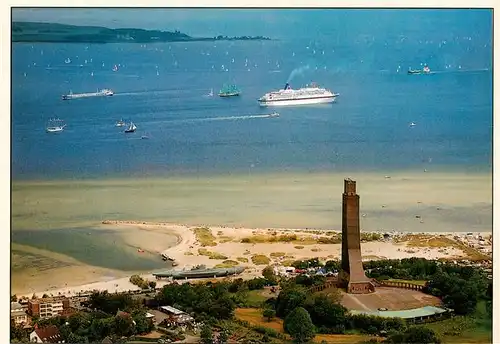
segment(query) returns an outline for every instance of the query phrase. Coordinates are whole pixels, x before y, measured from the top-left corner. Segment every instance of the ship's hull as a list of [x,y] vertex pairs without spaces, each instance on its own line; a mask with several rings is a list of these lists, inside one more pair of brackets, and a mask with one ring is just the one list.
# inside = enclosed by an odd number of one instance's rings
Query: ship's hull
[[282,100],[278,99],[270,100],[259,100],[260,106],[283,106],[302,105],[321,104],[334,102],[336,97],[334,96],[326,96],[324,97],[305,98],[299,99],[284,99]]
[[235,97],[241,95],[238,93],[232,93],[228,94],[219,94],[219,97],[225,98],[230,97]]
[[63,100],[67,100],[83,98],[94,97],[104,97],[113,96],[113,94],[97,93],[85,93],[81,94],[75,94],[63,95],[62,98]]
[[170,271],[154,273],[152,274],[158,278],[186,279],[197,278],[205,278],[222,277],[239,274],[243,272],[244,268],[239,267],[235,268],[217,269],[199,270],[177,271]]

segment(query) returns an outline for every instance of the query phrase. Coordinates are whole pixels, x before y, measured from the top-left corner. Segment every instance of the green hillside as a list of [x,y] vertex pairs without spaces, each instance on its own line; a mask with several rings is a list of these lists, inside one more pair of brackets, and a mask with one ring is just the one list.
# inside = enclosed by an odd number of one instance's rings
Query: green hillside
[[148,30],[133,28],[128,28],[110,29],[105,27],[87,26],[79,26],[51,23],[25,22],[12,22],[12,42],[56,42],[89,43],[142,43],[165,42],[200,41],[231,40],[269,40],[269,38],[260,36],[254,37],[249,36],[235,37],[220,36],[214,37],[192,37],[178,31],[170,31]]

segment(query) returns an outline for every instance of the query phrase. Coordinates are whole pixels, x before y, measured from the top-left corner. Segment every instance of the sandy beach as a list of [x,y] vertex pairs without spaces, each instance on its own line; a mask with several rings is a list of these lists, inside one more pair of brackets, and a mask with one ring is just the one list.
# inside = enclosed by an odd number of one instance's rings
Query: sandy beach
[[[284,229],[260,229],[225,227],[193,227],[177,224],[136,221],[113,221],[103,221],[105,227],[121,227],[126,226],[136,229],[138,236],[145,232],[172,234],[178,237],[177,244],[160,252],[174,259],[180,265],[175,269],[187,269],[200,264],[210,267],[229,261],[247,268],[241,277],[248,278],[260,275],[262,269],[269,264],[282,264],[287,265],[294,260],[318,257],[323,261],[340,258],[341,244],[327,244],[317,243],[317,239],[340,235],[337,232],[318,230]],[[391,234],[395,239],[365,242],[361,244],[363,260],[380,259],[398,259],[414,257],[421,257],[429,259],[457,259],[470,257],[455,241],[449,239],[461,233],[421,234],[402,234]],[[137,290],[137,287],[129,282],[129,274],[123,272],[77,267],[60,268],[57,272],[57,278],[52,280],[52,284],[57,284],[57,281],[66,281],[63,288],[61,283],[58,289],[54,286],[47,288],[48,279],[33,278],[28,290],[20,286],[13,286],[13,292],[20,296],[30,296],[34,294],[73,295],[79,292],[90,290],[103,290],[114,291]],[[292,242],[268,242],[248,243],[242,242],[249,238],[260,241],[295,234],[297,239]],[[206,236],[201,237],[197,232],[201,229],[206,234],[211,235],[213,242],[207,246]],[[252,260],[257,256],[270,258],[267,263],[261,264]],[[212,259],[201,251],[221,254],[224,258]],[[151,280],[155,279],[151,273],[142,273],[142,277]],[[489,233],[475,233],[480,235],[489,240]],[[159,281],[158,286],[164,285],[167,281]]]
[[[273,263],[313,257],[340,259],[340,243],[317,243],[318,238],[341,230],[341,198],[344,177],[356,180],[360,203],[362,233],[428,233],[423,237],[406,237],[403,242],[387,241],[362,242],[362,252],[365,259],[424,257],[431,259],[462,257],[471,253],[453,238],[469,232],[492,234],[492,203],[491,174],[481,173],[394,171],[390,173],[293,173],[207,177],[203,178],[183,177],[64,181],[36,181],[14,182],[12,194],[12,258],[11,285],[13,294],[25,295],[97,288],[122,289],[135,288],[128,281],[128,276],[135,273],[150,277],[151,272],[171,268],[159,257],[162,252],[176,259],[180,269],[202,264],[214,266],[228,259],[248,268],[245,274],[259,274],[264,265],[255,265],[251,258],[255,255],[264,255]],[[243,239],[292,233],[300,237],[292,242],[257,242],[241,243]],[[202,247],[193,230],[198,227],[208,227],[216,245]],[[227,257],[223,259],[210,259],[209,254]]]

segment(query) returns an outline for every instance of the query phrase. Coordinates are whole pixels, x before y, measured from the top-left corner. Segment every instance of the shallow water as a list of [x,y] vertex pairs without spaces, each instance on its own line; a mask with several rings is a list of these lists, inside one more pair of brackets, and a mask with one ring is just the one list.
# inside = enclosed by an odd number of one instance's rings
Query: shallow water
[[[132,271],[141,270],[149,270],[167,267],[171,266],[162,261],[158,254],[147,252],[138,253],[137,248],[124,242],[116,230],[108,230],[101,228],[72,228],[70,229],[34,230],[21,230],[12,232],[12,241],[16,243],[26,245],[45,250],[65,255],[73,258],[85,264],[100,267],[118,270]],[[33,267],[37,267],[34,261]]]

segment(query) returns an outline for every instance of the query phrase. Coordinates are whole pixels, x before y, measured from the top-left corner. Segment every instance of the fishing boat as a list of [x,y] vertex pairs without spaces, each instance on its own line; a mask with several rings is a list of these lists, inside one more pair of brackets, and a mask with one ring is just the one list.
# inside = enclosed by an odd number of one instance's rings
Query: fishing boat
[[126,125],[126,123],[122,120],[120,120],[116,122],[115,126],[118,127],[122,127]]
[[66,125],[63,120],[57,119],[51,119],[50,118],[49,123],[46,128],[46,132],[49,133],[55,133],[62,132],[64,129]]
[[223,86],[224,87],[220,90],[219,95],[221,97],[228,97],[239,96],[241,92],[240,91],[235,85],[227,85],[227,84]]
[[133,122],[131,122],[129,126],[125,131],[125,133],[131,133],[135,132],[137,128]]

